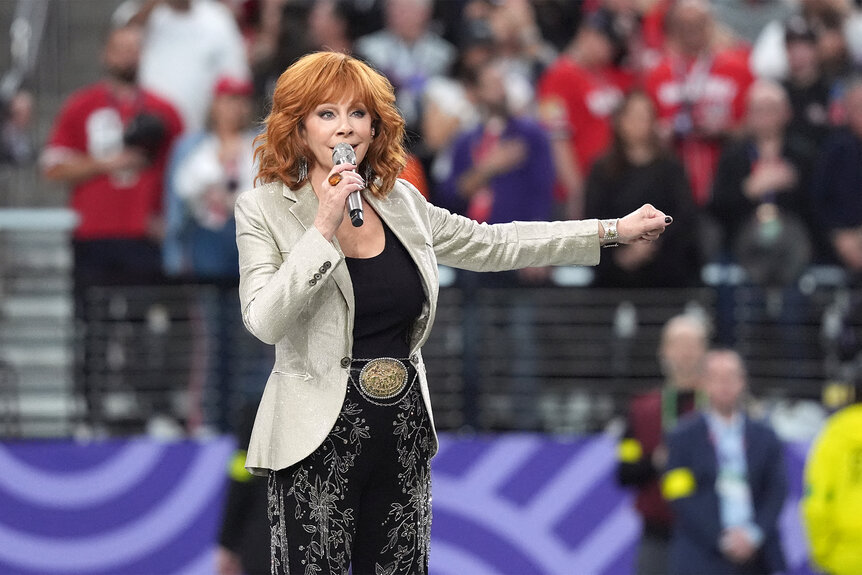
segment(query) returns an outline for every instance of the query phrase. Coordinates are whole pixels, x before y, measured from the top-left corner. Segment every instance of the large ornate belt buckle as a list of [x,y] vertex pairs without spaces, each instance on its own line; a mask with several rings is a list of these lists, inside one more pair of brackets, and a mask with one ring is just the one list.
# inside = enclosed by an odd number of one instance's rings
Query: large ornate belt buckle
[[407,367],[400,361],[393,358],[379,358],[370,361],[361,369],[359,376],[359,384],[363,393],[375,399],[389,399],[400,393],[406,387],[408,376]]

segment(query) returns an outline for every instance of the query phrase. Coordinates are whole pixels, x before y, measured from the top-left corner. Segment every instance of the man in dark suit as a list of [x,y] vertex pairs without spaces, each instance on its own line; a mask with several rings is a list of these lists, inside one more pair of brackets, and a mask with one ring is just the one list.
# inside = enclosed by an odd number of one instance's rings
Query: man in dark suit
[[714,350],[707,354],[702,388],[707,396],[708,408],[684,419],[669,437],[668,469],[663,478],[662,492],[670,502],[676,518],[670,552],[670,572],[674,574],[764,574],[782,571],[785,565],[778,532],[778,519],[785,500],[787,489],[781,442],[769,427],[747,417],[740,402],[746,389],[746,372],[740,356],[733,350]]

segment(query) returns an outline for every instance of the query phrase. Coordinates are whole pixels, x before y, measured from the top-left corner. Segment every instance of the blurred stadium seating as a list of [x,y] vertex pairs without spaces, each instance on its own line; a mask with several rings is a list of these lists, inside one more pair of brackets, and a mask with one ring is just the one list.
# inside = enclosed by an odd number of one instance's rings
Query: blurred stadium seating
[[[842,376],[841,365],[826,337],[851,298],[839,269],[813,269],[800,281],[801,291],[793,300],[746,285],[732,267],[706,269],[707,287],[696,290],[602,290],[565,284],[516,292],[534,304],[533,336],[538,353],[534,363],[535,395],[519,396],[512,379],[519,376],[509,331],[518,327],[506,311],[515,292],[491,288],[467,293],[454,282],[441,290],[435,329],[424,351],[430,379],[437,423],[443,429],[518,428],[518,421],[510,418],[512,406],[528,400],[538,402],[542,428],[556,432],[587,432],[602,429],[621,414],[629,395],[655,384],[660,377],[655,352],[661,325],[674,314],[693,307],[709,316],[733,319],[723,338],[735,344],[748,361],[754,395],[774,398],[817,399],[825,381]],[[0,435],[14,438],[73,435],[85,416],[85,403],[73,390],[74,358],[85,338],[98,350],[87,374],[113,430],[136,429],[152,415],[153,406],[167,410],[181,423],[205,422],[213,403],[230,399],[211,395],[201,380],[200,350],[204,320],[198,303],[211,287],[196,285],[170,285],[155,287],[96,287],[88,292],[88,326],[76,340],[71,297],[68,237],[72,215],[58,207],[66,204],[65,192],[37,178],[34,166],[0,167]],[[113,12],[122,0],[52,0],[47,14],[39,62],[26,86],[36,95],[35,141],[43,142],[61,102],[73,90],[100,77],[99,52]],[[243,362],[243,349],[212,350],[208,353],[230,353],[232,369],[243,375],[255,369]],[[0,0],[0,30],[10,30],[17,4],[14,0]],[[6,46],[0,46],[0,73],[13,64]],[[794,312],[778,320],[777,306],[786,306]]]

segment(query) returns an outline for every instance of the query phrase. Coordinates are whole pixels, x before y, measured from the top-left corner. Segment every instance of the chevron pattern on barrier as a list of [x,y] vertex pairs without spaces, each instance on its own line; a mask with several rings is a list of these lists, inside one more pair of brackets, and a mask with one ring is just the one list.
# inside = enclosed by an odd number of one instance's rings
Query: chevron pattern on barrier
[[[633,509],[631,494],[617,487],[615,481],[615,438],[603,435],[584,438],[558,438],[529,434],[513,434],[495,437],[487,436],[470,439],[441,437],[441,450],[433,462],[433,488],[434,495],[431,556],[431,575],[615,575],[632,573],[640,527],[639,519]],[[798,574],[809,573],[803,535],[797,513],[805,454],[805,446],[789,445],[786,450],[786,462],[790,479],[790,493],[781,518],[782,535],[790,573]]]
[[[228,437],[203,441],[161,442],[146,439],[118,440],[80,444],[68,441],[0,442],[0,573],[22,575],[210,575],[214,573],[213,552],[223,505],[226,465],[234,445]],[[609,436],[553,437],[536,434],[513,434],[467,438],[441,433],[441,449],[433,464],[433,523],[430,567],[431,575],[623,575],[631,573],[640,526],[629,493],[615,486],[615,439]],[[807,573],[807,555],[797,512],[806,447],[792,443],[785,450],[791,492],[780,522],[791,575]]]

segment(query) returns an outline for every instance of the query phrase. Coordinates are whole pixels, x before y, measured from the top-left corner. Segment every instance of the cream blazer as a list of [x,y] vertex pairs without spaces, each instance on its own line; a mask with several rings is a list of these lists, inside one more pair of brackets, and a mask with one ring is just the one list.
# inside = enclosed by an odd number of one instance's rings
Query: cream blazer
[[[244,324],[259,340],[276,346],[275,363],[260,401],[249,445],[246,466],[250,472],[261,475],[290,466],[313,452],[323,441],[335,423],[345,397],[353,343],[354,299],[351,279],[337,240],[327,241],[313,225],[319,202],[309,184],[295,191],[280,182],[267,184],[239,195],[235,208],[240,270],[240,297]],[[416,368],[422,396],[433,427],[433,417],[421,349],[434,322],[439,288],[438,264],[476,271],[498,271],[545,265],[597,265],[600,256],[597,220],[558,222],[518,222],[494,225],[481,224],[428,203],[411,184],[399,179],[390,194],[382,200],[365,193],[364,197],[403,244],[417,266],[425,293],[424,306],[411,331],[410,360]]]

